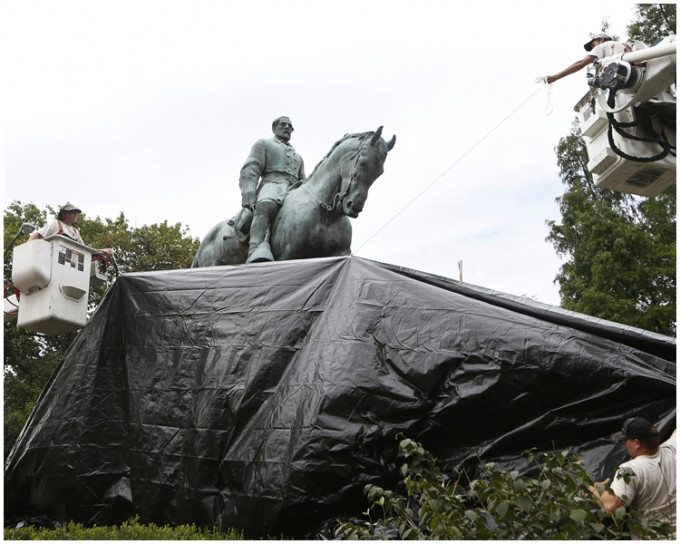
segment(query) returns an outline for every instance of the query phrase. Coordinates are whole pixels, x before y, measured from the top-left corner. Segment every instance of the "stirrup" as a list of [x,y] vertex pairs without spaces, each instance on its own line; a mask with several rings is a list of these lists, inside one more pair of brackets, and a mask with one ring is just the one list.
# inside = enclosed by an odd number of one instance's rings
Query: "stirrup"
[[268,242],[262,242],[250,253],[246,262],[247,263],[267,262],[274,261],[274,258],[272,253]]

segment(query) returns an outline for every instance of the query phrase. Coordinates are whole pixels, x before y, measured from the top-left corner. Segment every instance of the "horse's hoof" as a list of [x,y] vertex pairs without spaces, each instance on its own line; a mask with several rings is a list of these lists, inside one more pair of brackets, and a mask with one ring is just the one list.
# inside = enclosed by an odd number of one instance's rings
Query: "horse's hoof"
[[272,254],[268,243],[263,242],[248,256],[246,263],[271,262],[275,260]]

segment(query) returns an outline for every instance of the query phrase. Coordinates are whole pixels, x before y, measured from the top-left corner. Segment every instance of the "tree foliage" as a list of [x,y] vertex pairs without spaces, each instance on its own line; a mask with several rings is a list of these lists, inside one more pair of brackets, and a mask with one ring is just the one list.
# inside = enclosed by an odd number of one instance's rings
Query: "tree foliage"
[[585,146],[577,127],[570,135],[560,140],[557,151],[560,174],[567,188],[563,196],[558,199],[563,222],[549,221],[550,232],[548,238],[553,244],[558,254],[567,258],[556,279],[560,287],[561,304],[564,308],[657,332],[671,335],[675,333],[676,251],[675,220],[676,198],[675,186],[653,199],[642,199],[623,193],[595,187],[586,166],[587,160]]
[[[675,335],[676,328],[676,187],[672,187],[656,197],[648,199],[596,187],[587,168],[587,154],[584,142],[576,125],[569,135],[561,139],[556,150],[560,173],[566,192],[558,199],[562,222],[550,221],[548,239],[565,261],[555,279],[560,289],[561,305],[567,309],[668,335]],[[629,37],[651,43],[675,30],[675,4],[637,5],[637,20],[628,27]]]
[[[92,288],[89,297],[90,312],[97,307],[119,273],[188,268],[198,248],[199,240],[191,237],[181,224],[170,225],[165,221],[158,224],[132,228],[122,212],[114,219],[89,218],[85,215],[79,216],[78,227],[83,238],[90,247],[114,249],[116,267],[109,267],[107,273],[109,280],[106,284]],[[51,337],[47,337],[17,328],[15,321],[9,321],[4,324],[4,454],[8,454],[36,401],[52,373],[77,334],[73,332]],[[23,205],[19,202],[13,202],[4,212],[4,247],[8,248],[24,222],[40,226],[57,213],[51,207],[41,210],[32,204]],[[10,283],[12,264],[12,251],[5,256],[4,264],[5,290],[7,295],[14,293]],[[17,243],[25,243],[26,237],[19,236]]]
[[657,4],[637,4],[635,9],[636,11],[636,20],[627,27],[627,31],[631,40],[638,40],[650,45],[654,44],[655,41],[661,37],[675,33],[676,25],[676,3],[659,3]]
[[607,486],[595,484],[578,456],[565,452],[550,453],[540,457],[531,452],[525,452],[529,464],[533,465],[536,476],[521,475],[517,470],[507,471],[498,470],[492,462],[483,464],[479,477],[465,484],[462,477],[453,481],[439,470],[433,455],[412,439],[403,438],[398,446],[406,461],[400,471],[405,495],[370,484],[364,488],[370,507],[364,514],[370,520],[362,523],[345,522],[336,527],[336,536],[347,539],[375,539],[379,538],[457,540],[477,539],[492,540],[551,540],[624,539],[634,534],[646,538],[669,538],[673,530],[670,523],[645,519],[635,512],[620,508],[613,514],[605,513],[593,498],[589,488],[596,485],[603,491]]

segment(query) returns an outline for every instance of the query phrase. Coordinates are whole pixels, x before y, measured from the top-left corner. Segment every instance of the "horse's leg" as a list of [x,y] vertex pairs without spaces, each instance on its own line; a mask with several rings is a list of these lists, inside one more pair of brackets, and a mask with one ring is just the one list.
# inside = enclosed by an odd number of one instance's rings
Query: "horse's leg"
[[323,233],[323,238],[319,243],[319,256],[345,256],[351,254],[351,250],[352,230],[350,221],[346,216],[342,216],[329,223]]

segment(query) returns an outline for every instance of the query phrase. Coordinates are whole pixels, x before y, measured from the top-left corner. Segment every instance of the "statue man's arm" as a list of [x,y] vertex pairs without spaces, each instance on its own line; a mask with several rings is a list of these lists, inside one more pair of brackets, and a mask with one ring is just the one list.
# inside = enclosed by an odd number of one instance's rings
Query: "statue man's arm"
[[266,164],[267,150],[266,145],[264,140],[258,140],[251,149],[250,153],[241,170],[239,180],[239,184],[242,196],[242,203],[243,207],[252,207],[255,203],[258,184],[261,176],[264,171]]
[[298,173],[298,179],[303,183],[306,178],[304,166],[304,162],[301,156],[300,159],[300,165]]

